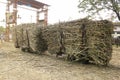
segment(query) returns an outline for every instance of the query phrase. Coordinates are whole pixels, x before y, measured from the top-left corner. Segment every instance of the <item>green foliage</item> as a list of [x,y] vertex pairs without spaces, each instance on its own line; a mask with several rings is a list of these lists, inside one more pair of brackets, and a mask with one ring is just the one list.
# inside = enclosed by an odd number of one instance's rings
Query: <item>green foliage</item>
[[111,11],[116,14],[116,16],[120,21],[120,0],[79,0],[79,5],[78,6],[80,10],[80,12],[84,12],[88,13],[88,17],[92,17],[96,15],[96,14],[99,15],[100,11],[105,11],[105,10],[107,11]]

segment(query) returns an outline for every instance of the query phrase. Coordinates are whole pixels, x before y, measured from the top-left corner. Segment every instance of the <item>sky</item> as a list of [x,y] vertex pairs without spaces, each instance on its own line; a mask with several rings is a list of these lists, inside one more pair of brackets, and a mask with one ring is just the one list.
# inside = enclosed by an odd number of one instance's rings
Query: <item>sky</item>
[[[48,13],[48,23],[51,24],[56,23],[60,21],[66,21],[73,20],[85,17],[84,13],[82,14],[79,13],[79,10],[77,6],[78,6],[79,2],[79,0],[36,0],[44,3],[45,3],[49,5],[50,5]],[[20,19],[19,17],[18,22],[18,24],[25,23],[35,22],[36,20],[36,12],[27,10],[25,9],[21,9],[23,8],[18,7],[18,15],[22,18]],[[4,4],[0,3],[0,9],[1,7],[0,12],[0,25],[1,25],[5,26],[5,22],[2,22],[3,18],[4,20],[5,18],[6,4]],[[41,14],[40,16],[41,20],[43,18],[43,14]],[[6,0],[2,1],[4,0],[0,0],[0,2],[6,2]],[[26,6],[21,6],[24,7]],[[27,8],[29,8],[28,6]],[[11,9],[12,11],[12,8]]]

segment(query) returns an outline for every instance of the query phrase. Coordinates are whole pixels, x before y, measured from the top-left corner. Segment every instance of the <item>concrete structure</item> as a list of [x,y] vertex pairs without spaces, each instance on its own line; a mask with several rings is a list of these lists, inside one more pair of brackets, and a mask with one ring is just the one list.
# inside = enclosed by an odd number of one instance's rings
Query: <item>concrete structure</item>
[[116,37],[120,36],[120,23],[116,22],[118,23],[114,23],[114,33],[112,34],[114,38],[118,38]]
[[[44,13],[44,20],[41,21],[43,21],[43,25],[46,26],[47,26],[48,18],[48,6],[50,5],[40,2],[39,2],[35,0],[7,0],[6,11],[6,41],[9,41],[10,35],[9,37],[10,33],[10,25],[15,26],[17,25],[17,14],[18,10],[17,9],[17,5],[22,5],[31,7],[37,10],[35,10],[36,12],[36,20],[37,24],[39,24],[41,20],[39,20],[40,15],[38,14],[43,13]],[[13,5],[13,10],[14,11],[10,12],[10,6]]]

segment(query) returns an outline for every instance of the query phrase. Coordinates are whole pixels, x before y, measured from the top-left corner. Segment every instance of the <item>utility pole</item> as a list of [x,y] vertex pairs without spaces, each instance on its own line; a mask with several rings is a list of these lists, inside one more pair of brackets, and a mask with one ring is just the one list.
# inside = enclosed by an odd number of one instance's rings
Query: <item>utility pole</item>
[[17,0],[14,0],[13,5],[13,15],[14,17],[13,22],[16,26],[17,24]]
[[[10,37],[10,24],[14,25],[13,26],[13,27],[17,25],[17,0],[14,0],[10,1],[12,0],[7,0],[6,11],[6,41],[10,42],[9,41],[10,39],[9,35]],[[12,2],[13,6],[13,12],[10,12],[10,6]]]
[[9,41],[9,34],[10,28],[10,24],[8,24],[8,16],[7,15],[10,14],[10,1],[8,0],[7,2],[6,9],[6,36],[5,40],[8,41]]

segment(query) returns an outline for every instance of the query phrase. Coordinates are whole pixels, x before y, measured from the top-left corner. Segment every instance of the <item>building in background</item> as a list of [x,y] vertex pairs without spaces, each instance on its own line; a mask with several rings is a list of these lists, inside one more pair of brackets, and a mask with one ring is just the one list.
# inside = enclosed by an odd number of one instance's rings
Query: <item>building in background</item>
[[114,38],[116,38],[120,36],[120,23],[119,22],[115,22],[117,23],[114,23],[114,33],[112,34]]

